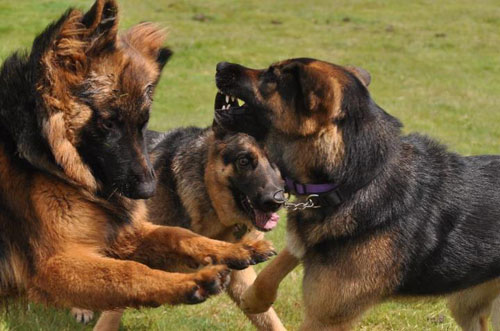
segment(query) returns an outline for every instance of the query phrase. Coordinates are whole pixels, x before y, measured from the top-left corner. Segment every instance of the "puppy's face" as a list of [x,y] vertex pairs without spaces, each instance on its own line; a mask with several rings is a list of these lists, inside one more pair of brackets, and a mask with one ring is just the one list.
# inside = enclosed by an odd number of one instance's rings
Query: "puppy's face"
[[219,184],[220,191],[228,191],[227,197],[231,197],[232,202],[226,201],[224,205],[225,213],[233,215],[237,219],[261,231],[268,231],[274,228],[277,224],[279,217],[276,212],[284,202],[284,182],[278,169],[269,159],[266,152],[262,149],[254,138],[246,134],[240,133],[228,132],[214,123],[213,128],[215,139],[215,149],[212,156],[216,161],[211,169]]
[[34,42],[34,48],[44,48],[40,61],[42,65],[42,73],[38,86],[47,114],[44,130],[56,160],[69,177],[88,186],[98,188],[105,194],[120,193],[130,198],[147,198],[153,195],[156,187],[156,178],[147,152],[144,134],[148,123],[154,90],[161,71],[171,54],[170,50],[162,47],[165,37],[162,30],[149,22],[136,25],[121,35],[117,33],[118,20],[116,3],[111,0],[98,0],[90,10],[84,14],[76,10],[69,11]]
[[154,26],[147,24],[140,24],[118,38],[116,51],[91,63],[90,71],[77,93],[79,99],[92,109],[92,116],[82,128],[78,142],[78,148],[83,156],[85,162],[89,164],[95,176],[107,187],[131,198],[148,198],[155,192],[156,180],[153,169],[148,156],[145,135],[152,105],[154,90],[169,50],[161,49],[154,55],[144,50],[144,45],[137,45],[150,35],[159,33]]
[[259,70],[247,68],[240,65],[223,62],[217,65],[216,83],[220,92],[230,97],[236,97],[244,102],[244,106],[232,105],[216,112],[217,119],[229,128],[234,130],[246,132],[260,138],[270,129],[277,130],[285,134],[295,136],[308,136],[320,133],[324,129],[333,125],[337,121],[341,120],[345,114],[344,103],[347,90],[354,88],[362,89],[370,83],[370,77],[368,73],[360,68],[348,67],[343,67],[317,60],[300,58],[282,61],[274,64],[265,69]]

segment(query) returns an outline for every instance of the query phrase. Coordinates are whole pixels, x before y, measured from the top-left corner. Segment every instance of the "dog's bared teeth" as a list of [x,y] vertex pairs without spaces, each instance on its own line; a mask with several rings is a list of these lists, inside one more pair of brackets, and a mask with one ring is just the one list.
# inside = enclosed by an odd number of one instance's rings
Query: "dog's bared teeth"
[[230,97],[231,96],[227,95],[226,94],[225,99],[226,104],[229,103]]
[[235,102],[237,98],[232,96],[231,99],[232,102]]

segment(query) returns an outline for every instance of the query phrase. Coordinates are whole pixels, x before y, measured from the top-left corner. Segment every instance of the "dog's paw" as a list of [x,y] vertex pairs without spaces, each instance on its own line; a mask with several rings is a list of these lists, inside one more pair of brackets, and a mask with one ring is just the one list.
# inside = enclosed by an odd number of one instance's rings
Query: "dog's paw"
[[276,254],[271,242],[264,240],[245,240],[235,244],[230,250],[229,255],[222,260],[221,263],[225,264],[232,269],[240,270],[248,267],[248,266],[257,264],[265,261]]
[[266,295],[263,295],[257,291],[256,287],[252,285],[245,291],[240,299],[240,307],[245,313],[252,314],[256,314],[263,313],[269,310],[276,298],[276,293],[266,293]]
[[77,308],[72,308],[71,311],[72,316],[74,317],[77,322],[85,324],[89,323],[93,318],[94,314],[93,311]]
[[194,274],[194,281],[196,285],[189,291],[185,303],[191,304],[195,304],[203,302],[209,297],[225,290],[229,283],[230,279],[229,275],[230,271],[226,266],[222,266],[210,266],[205,268]]

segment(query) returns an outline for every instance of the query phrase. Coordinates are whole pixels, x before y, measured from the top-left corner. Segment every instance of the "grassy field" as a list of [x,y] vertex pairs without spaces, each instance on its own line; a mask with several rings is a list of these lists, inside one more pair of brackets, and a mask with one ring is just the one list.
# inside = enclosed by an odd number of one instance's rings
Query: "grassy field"
[[[120,4],[123,29],[143,20],[155,21],[170,28],[168,43],[176,53],[167,66],[156,95],[151,128],[161,130],[187,125],[207,125],[211,123],[213,99],[216,91],[213,80],[216,63],[222,60],[239,62],[250,66],[263,67],[279,59],[302,56],[318,58],[341,64],[360,65],[372,73],[371,93],[378,104],[404,122],[406,132],[419,131],[430,134],[462,154],[500,153],[500,29],[500,7],[497,0],[385,1],[336,0],[297,1],[219,0],[194,1],[122,0]],[[252,326],[226,296],[222,295],[198,306],[133,310],[128,311],[123,321],[123,330],[252,330]],[[92,1],[0,0],[0,60],[4,60],[13,50],[28,47],[35,35],[69,6],[89,8]],[[442,300],[424,302],[388,303],[371,310],[358,326],[358,330],[457,330]],[[74,323],[66,311],[51,310],[32,304],[19,303],[10,306],[0,319],[0,330],[77,330],[91,329]],[[287,328],[297,330],[302,318],[300,293],[301,271],[296,269],[285,281],[275,307]],[[283,221],[279,228],[268,236],[280,249],[283,245],[284,227]]]

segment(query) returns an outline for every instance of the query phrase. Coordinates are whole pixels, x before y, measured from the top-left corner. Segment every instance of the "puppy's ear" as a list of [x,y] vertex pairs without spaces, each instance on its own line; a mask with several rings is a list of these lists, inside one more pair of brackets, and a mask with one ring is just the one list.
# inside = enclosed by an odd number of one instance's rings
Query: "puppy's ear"
[[108,49],[113,49],[116,44],[118,24],[118,8],[116,2],[113,0],[97,0],[89,11],[85,13],[81,21],[81,22],[85,27],[87,31],[85,35],[88,42],[87,54],[97,54]]
[[220,125],[216,119],[214,119],[212,125],[212,130],[216,139],[221,140],[227,135],[229,131],[225,129],[222,125]]
[[238,132],[245,133],[253,137],[258,141],[262,139],[266,136],[268,129],[259,119],[254,111],[250,110],[234,110],[230,109],[228,110],[216,109],[214,116],[214,123],[216,122],[218,126],[227,132]]
[[165,47],[162,48],[161,47],[158,53],[157,60],[157,62],[160,70],[160,72],[169,60],[173,53],[169,48]]
[[371,81],[371,77],[370,73],[366,70],[360,67],[352,66],[346,66],[345,69],[352,73],[352,74],[358,78],[365,87],[368,87]]
[[61,17],[58,22],[48,27],[46,31],[39,36],[34,41],[32,55],[41,52],[43,65],[53,72],[59,68],[67,70],[77,75],[83,75],[87,64],[88,57],[94,55],[99,55],[107,49],[112,50],[116,44],[117,30],[118,21],[117,16],[118,9],[114,0],[98,0],[87,13],[83,14],[77,10],[71,10]]
[[160,70],[163,68],[173,53],[170,49],[163,47],[167,34],[165,29],[151,22],[144,22],[132,27],[123,34],[122,41],[128,44],[145,56],[154,59],[158,64]]

